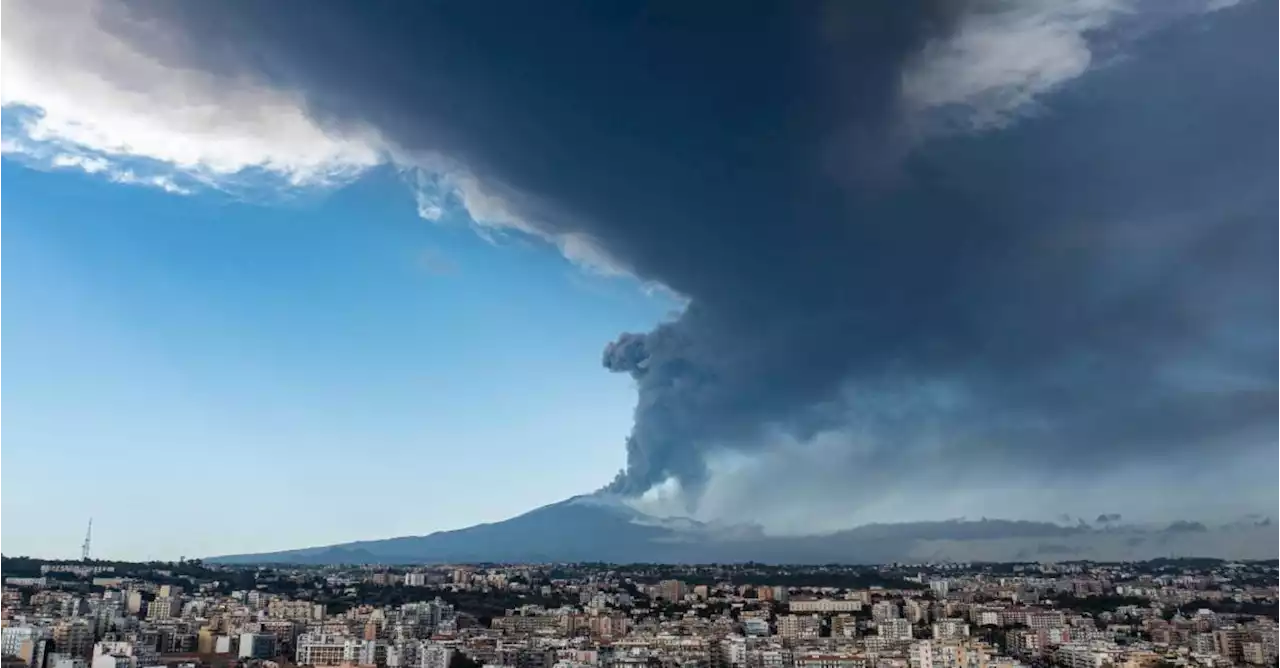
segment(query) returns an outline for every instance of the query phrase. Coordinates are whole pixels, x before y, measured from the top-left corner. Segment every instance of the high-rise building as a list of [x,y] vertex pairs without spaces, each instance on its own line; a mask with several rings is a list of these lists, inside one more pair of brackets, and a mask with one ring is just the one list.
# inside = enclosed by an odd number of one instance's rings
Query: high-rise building
[[1038,632],[1028,629],[1018,629],[1009,632],[1007,636],[1008,650],[1016,656],[1023,658],[1039,657],[1047,651],[1047,639]]
[[1224,628],[1217,630],[1214,634],[1215,651],[1219,655],[1238,662],[1242,656],[1242,643],[1248,639],[1247,635],[1241,628]]
[[759,618],[750,618],[742,620],[743,634],[749,637],[765,637],[769,636],[769,624],[767,619]]
[[958,619],[942,619],[932,625],[932,639],[939,640],[957,639],[969,636],[969,629],[968,624]]
[[968,641],[951,641],[923,640],[912,644],[909,651],[910,668],[986,668],[991,665],[991,652],[989,647]]
[[180,600],[167,596],[158,596],[148,604],[147,615],[147,620],[165,620],[170,619],[176,616],[180,610]]
[[197,653],[202,654],[209,654],[213,653],[216,639],[216,632],[211,628],[206,627],[201,629],[197,633]]
[[95,640],[93,628],[90,622],[84,619],[62,620],[53,627],[52,635],[57,653],[71,657],[88,658],[91,654]]
[[299,636],[296,645],[295,657],[297,665],[310,666],[335,666],[345,662],[353,662],[357,660],[359,648],[362,642],[349,638],[333,634],[321,633],[307,633]]
[[238,658],[261,659],[268,659],[274,657],[276,649],[276,638],[273,634],[261,633],[243,633],[240,637],[238,652]]
[[1066,626],[1066,621],[1065,614],[1060,610],[1055,611],[1044,611],[1030,612],[1026,614],[1026,623],[1029,628],[1034,629],[1043,629],[1062,628]]
[[777,619],[778,636],[789,639],[807,639],[820,637],[821,617],[814,615],[784,615]]
[[927,623],[930,618],[930,602],[918,599],[910,599],[905,602],[904,609],[904,616],[911,624],[918,624]]
[[424,643],[420,648],[418,652],[418,661],[417,668],[448,668],[451,662],[454,650],[447,646],[436,643]]
[[42,627],[32,626],[6,626],[0,632],[0,655],[7,656],[18,656],[24,642],[37,640],[49,636],[48,631]]
[[356,663],[362,666],[375,666],[379,668],[384,668],[386,665],[386,661],[388,645],[385,640],[366,640],[360,643],[357,653]]
[[898,618],[888,618],[877,622],[877,632],[880,637],[890,641],[904,641],[912,639],[912,625],[906,619]]
[[790,609],[792,613],[811,612],[823,613],[856,612],[863,609],[863,603],[859,600],[822,598],[820,599],[797,599],[790,602]]
[[873,620],[878,622],[884,620],[899,618],[901,616],[899,606],[895,603],[891,601],[882,601],[872,605],[872,616]]
[[659,596],[668,601],[682,601],[686,592],[686,587],[683,581],[673,579],[661,581],[658,585]]
[[49,655],[48,663],[49,668],[88,668],[88,662],[83,657],[70,655],[63,653],[53,653]]
[[834,638],[853,638],[857,637],[857,619],[851,615],[846,613],[838,614],[831,618],[831,636]]
[[94,644],[92,664],[93,668],[136,668],[154,665],[158,662],[159,655],[155,647],[141,643],[126,641],[105,641]]

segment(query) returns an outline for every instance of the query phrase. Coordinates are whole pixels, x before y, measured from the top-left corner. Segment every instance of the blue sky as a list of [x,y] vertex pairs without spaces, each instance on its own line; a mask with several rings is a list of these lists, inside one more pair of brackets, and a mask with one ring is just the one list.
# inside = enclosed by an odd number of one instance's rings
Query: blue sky
[[6,342],[9,346],[3,484],[4,549],[7,554],[74,555],[89,515],[95,522],[95,554],[126,558],[171,558],[424,533],[503,518],[601,485],[624,463],[621,442],[629,428],[635,395],[628,380],[600,370],[599,350],[620,330],[649,328],[675,306],[667,297],[648,294],[630,279],[600,277],[573,266],[543,243],[514,239],[486,241],[469,230],[465,212],[452,211],[438,223],[421,220],[398,174],[378,169],[346,188],[263,204],[245,203],[212,190],[190,196],[112,182],[76,171],[38,171],[4,160]]

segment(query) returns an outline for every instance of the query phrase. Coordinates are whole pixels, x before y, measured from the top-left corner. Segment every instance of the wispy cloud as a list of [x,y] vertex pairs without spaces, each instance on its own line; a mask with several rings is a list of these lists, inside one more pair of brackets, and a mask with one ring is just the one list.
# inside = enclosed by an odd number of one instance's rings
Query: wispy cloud
[[1234,0],[1027,0],[1023,1],[975,3],[976,7],[962,16],[957,29],[930,42],[914,57],[902,73],[901,96],[908,110],[927,131],[979,131],[1006,126],[1021,117],[1037,113],[1041,99],[1099,64],[1098,35],[1113,29],[1139,34],[1154,24],[1179,16],[1219,10],[1237,4]]
[[633,273],[623,262],[612,256],[593,238],[586,233],[554,231],[551,226],[538,224],[517,209],[510,200],[514,193],[506,193],[492,184],[486,184],[462,167],[448,164],[443,158],[399,155],[394,158],[410,175],[409,179],[420,217],[435,222],[443,222],[450,210],[463,211],[476,233],[490,243],[498,243],[505,234],[515,233],[543,240],[557,248],[563,257],[589,273],[605,277],[634,277]]

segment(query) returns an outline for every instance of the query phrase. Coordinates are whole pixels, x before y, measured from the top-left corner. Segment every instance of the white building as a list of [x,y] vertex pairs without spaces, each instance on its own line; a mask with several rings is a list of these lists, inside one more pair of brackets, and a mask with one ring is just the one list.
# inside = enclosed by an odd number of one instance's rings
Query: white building
[[22,648],[22,644],[27,641],[35,641],[49,636],[48,631],[42,627],[26,626],[3,627],[0,631],[0,652],[5,656],[18,656]]
[[807,652],[795,655],[794,662],[795,668],[866,668],[868,662],[865,656],[849,653]]
[[766,637],[770,635],[769,625],[767,619],[753,618],[742,620],[744,634],[748,636],[761,637]]
[[786,615],[777,618],[777,629],[779,637],[790,639],[808,639],[820,637],[821,618],[816,616]]
[[908,620],[900,618],[893,618],[891,619],[884,619],[877,624],[877,630],[880,637],[890,641],[906,641],[912,639],[912,626]]
[[274,657],[276,649],[276,638],[274,634],[258,633],[244,633],[240,636],[238,652],[238,658],[265,659]]
[[388,646],[387,642],[383,640],[367,640],[360,642],[356,656],[356,662],[361,665],[368,666],[378,666],[385,665]]
[[1061,611],[1038,611],[1026,613],[1026,623],[1029,628],[1034,629],[1045,629],[1062,628],[1067,626],[1065,614]]
[[932,637],[936,640],[941,640],[965,638],[969,636],[969,628],[968,624],[958,619],[942,619],[932,625]]
[[1123,650],[1114,644],[1106,642],[1094,642],[1092,643],[1067,643],[1059,646],[1053,653],[1054,663],[1065,668],[1100,668],[1105,665],[1116,665],[1122,661]]
[[821,613],[854,612],[862,610],[863,605],[860,600],[830,599],[799,599],[790,601],[789,607],[792,613]]
[[15,577],[6,577],[4,581],[6,585],[16,587],[34,587],[41,588],[47,585],[47,579],[42,577],[38,578],[32,577]]
[[913,624],[927,623],[930,618],[930,605],[929,601],[916,599],[910,599],[905,602],[904,609],[904,615],[907,620]]
[[93,657],[92,664],[93,668],[136,668],[157,663],[159,656],[154,647],[145,644],[127,641],[103,641],[95,644],[93,648]]
[[910,668],[990,668],[995,664],[989,647],[969,641],[948,641],[922,640],[913,644],[909,651]]
[[147,620],[165,620],[173,618],[180,609],[180,601],[174,598],[165,596],[159,596],[149,603],[147,610]]
[[420,649],[418,653],[418,668],[448,668],[454,652],[453,648],[437,643],[425,643]]
[[873,620],[878,622],[883,620],[899,618],[901,616],[899,606],[895,603],[891,601],[882,601],[872,606],[872,616]]
[[748,651],[746,639],[741,637],[729,637],[722,640],[719,647],[719,654],[723,663],[729,666],[738,667],[744,666],[747,662],[747,657]]
[[297,664],[305,666],[331,666],[338,665],[344,662],[354,662],[358,659],[359,650],[363,642],[345,636],[323,633],[307,633],[299,636],[297,640],[295,658]]
[[427,575],[424,573],[415,572],[405,573],[404,580],[405,586],[425,586],[427,583]]
[[51,653],[48,658],[48,668],[89,668],[88,663],[85,659],[79,656],[73,656],[62,653]]

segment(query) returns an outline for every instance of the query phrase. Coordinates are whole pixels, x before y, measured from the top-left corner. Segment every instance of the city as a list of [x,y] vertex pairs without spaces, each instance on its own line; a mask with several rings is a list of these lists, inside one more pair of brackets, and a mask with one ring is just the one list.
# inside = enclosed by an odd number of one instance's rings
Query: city
[[760,564],[665,565],[555,564],[461,564],[422,566],[223,566],[193,560],[170,563],[60,562],[5,557],[3,567],[3,665],[7,668],[285,667],[455,668],[1006,668],[1053,665],[1068,668],[1275,666],[1277,661],[1277,563],[1179,559],[1135,563],[899,564],[876,566],[772,566]]

